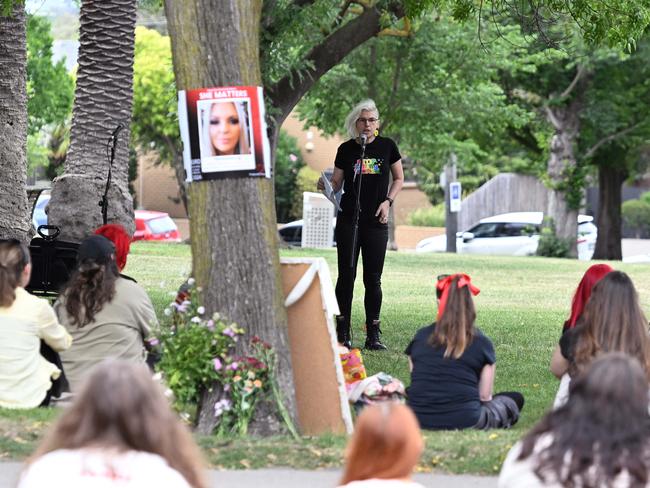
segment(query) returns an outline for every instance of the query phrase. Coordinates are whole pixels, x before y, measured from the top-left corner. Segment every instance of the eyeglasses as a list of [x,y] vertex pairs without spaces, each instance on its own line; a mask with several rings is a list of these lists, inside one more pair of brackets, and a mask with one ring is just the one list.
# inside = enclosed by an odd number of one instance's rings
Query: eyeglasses
[[357,123],[361,123],[365,125],[367,123],[373,124],[377,122],[380,119],[372,117],[370,118],[365,118],[361,117],[357,119]]
[[442,274],[437,276],[437,281],[441,281],[450,276],[449,274]]

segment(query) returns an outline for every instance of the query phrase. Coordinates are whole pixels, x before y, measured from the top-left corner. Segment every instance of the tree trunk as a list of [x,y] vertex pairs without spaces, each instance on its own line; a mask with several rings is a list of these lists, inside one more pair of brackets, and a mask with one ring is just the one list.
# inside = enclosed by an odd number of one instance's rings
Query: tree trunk
[[16,238],[26,242],[30,233],[31,224],[25,188],[27,165],[26,155],[27,127],[26,58],[26,22],[24,5],[15,5],[12,13],[7,16],[0,15],[0,99],[0,166],[2,173],[0,180],[0,239]]
[[627,170],[623,167],[619,167],[601,163],[598,167],[599,181],[599,197],[597,222],[598,234],[593,259],[616,260],[622,260],[622,248],[621,244],[622,234],[621,198],[622,192],[622,185],[628,176]]
[[65,164],[65,173],[54,181],[48,212],[49,223],[60,227],[63,239],[79,241],[103,223],[99,202],[105,190],[109,167],[109,141],[114,130],[121,124],[125,127],[118,137],[108,198],[108,221],[122,224],[130,234],[134,233],[133,210],[133,201],[128,189],[128,158],[129,128],[131,117],[135,20],[136,16],[136,0],[82,0],[80,12],[80,33],[79,62],[72,122],[70,148]]
[[567,172],[576,166],[576,159],[574,151],[574,145],[579,132],[579,113],[581,106],[580,100],[575,100],[566,106],[547,107],[547,117],[554,127],[556,132],[551,139],[549,160],[547,167],[547,172],[550,179],[551,186],[549,190],[546,216],[551,218],[555,226],[556,237],[567,240],[570,244],[570,257],[577,257],[577,246],[576,242],[577,230],[577,209],[569,208],[566,197],[566,192],[560,189],[566,182]]
[[[273,188],[271,179],[246,177],[221,179],[192,183],[188,187],[193,265],[196,280],[203,290],[203,301],[209,313],[217,311],[244,328],[249,335],[256,335],[271,343],[278,355],[278,380],[285,393],[287,408],[295,418],[294,388],[288,341],[286,312],[283,305]],[[223,0],[166,0],[165,7],[172,44],[173,62],[178,90],[206,87],[246,85],[261,85],[259,59],[259,31],[262,0],[241,0],[234,2]],[[238,353],[246,354],[249,346],[246,341],[240,341]],[[213,404],[201,403],[199,410],[212,410]]]

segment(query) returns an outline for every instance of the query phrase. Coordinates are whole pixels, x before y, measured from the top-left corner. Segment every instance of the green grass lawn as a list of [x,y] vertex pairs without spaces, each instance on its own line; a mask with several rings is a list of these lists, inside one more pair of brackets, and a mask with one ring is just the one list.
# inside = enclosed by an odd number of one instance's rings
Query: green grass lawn
[[[560,259],[463,256],[440,254],[421,255],[407,252],[388,252],[383,277],[382,340],[389,347],[387,352],[364,352],[364,359],[369,375],[383,370],[408,384],[409,377],[404,349],[417,329],[430,323],[435,316],[435,276],[442,273],[467,272],[481,292],[475,299],[478,326],[494,341],[497,355],[497,369],[495,391],[516,390],[524,394],[526,402],[519,424],[509,431],[425,432],[426,448],[419,469],[424,471],[433,469],[458,473],[496,474],[506,452],[543,414],[551,403],[558,383],[548,370],[549,359],[569,310],[571,295],[583,273],[591,263]],[[289,437],[277,437],[270,439],[216,439],[209,437],[199,439],[209,461],[215,467],[240,468],[286,465],[307,469],[340,466],[346,439],[342,436],[325,435],[296,442]],[[126,272],[136,278],[148,291],[159,313],[170,302],[171,294],[188,274],[191,266],[189,246],[144,243],[132,245]],[[0,410],[0,458],[22,458],[30,453],[45,427],[57,416],[57,411],[43,410],[12,412]],[[650,266],[615,263],[615,267],[628,273],[637,287],[644,310],[650,311]],[[353,307],[354,345],[363,345],[363,288],[359,271]],[[295,257],[324,256],[336,280],[336,251],[291,249],[282,251],[282,255]]]

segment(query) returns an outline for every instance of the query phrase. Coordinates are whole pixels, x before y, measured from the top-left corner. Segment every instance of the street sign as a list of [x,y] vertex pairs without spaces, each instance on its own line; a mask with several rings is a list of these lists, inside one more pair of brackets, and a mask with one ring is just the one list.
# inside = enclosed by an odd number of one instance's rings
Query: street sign
[[453,182],[449,184],[450,198],[449,203],[450,207],[449,208],[450,212],[459,212],[461,208],[461,197],[462,193],[461,188],[461,182]]

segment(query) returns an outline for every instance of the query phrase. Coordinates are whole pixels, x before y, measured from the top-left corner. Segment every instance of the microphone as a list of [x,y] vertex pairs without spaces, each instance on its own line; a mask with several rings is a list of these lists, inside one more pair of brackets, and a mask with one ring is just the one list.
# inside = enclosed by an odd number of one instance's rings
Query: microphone
[[359,137],[360,137],[361,145],[365,147],[367,140],[367,135],[365,133],[361,133]]
[[116,139],[120,131],[124,129],[124,124],[120,122],[117,126],[113,131],[111,135],[112,140],[113,139]]

